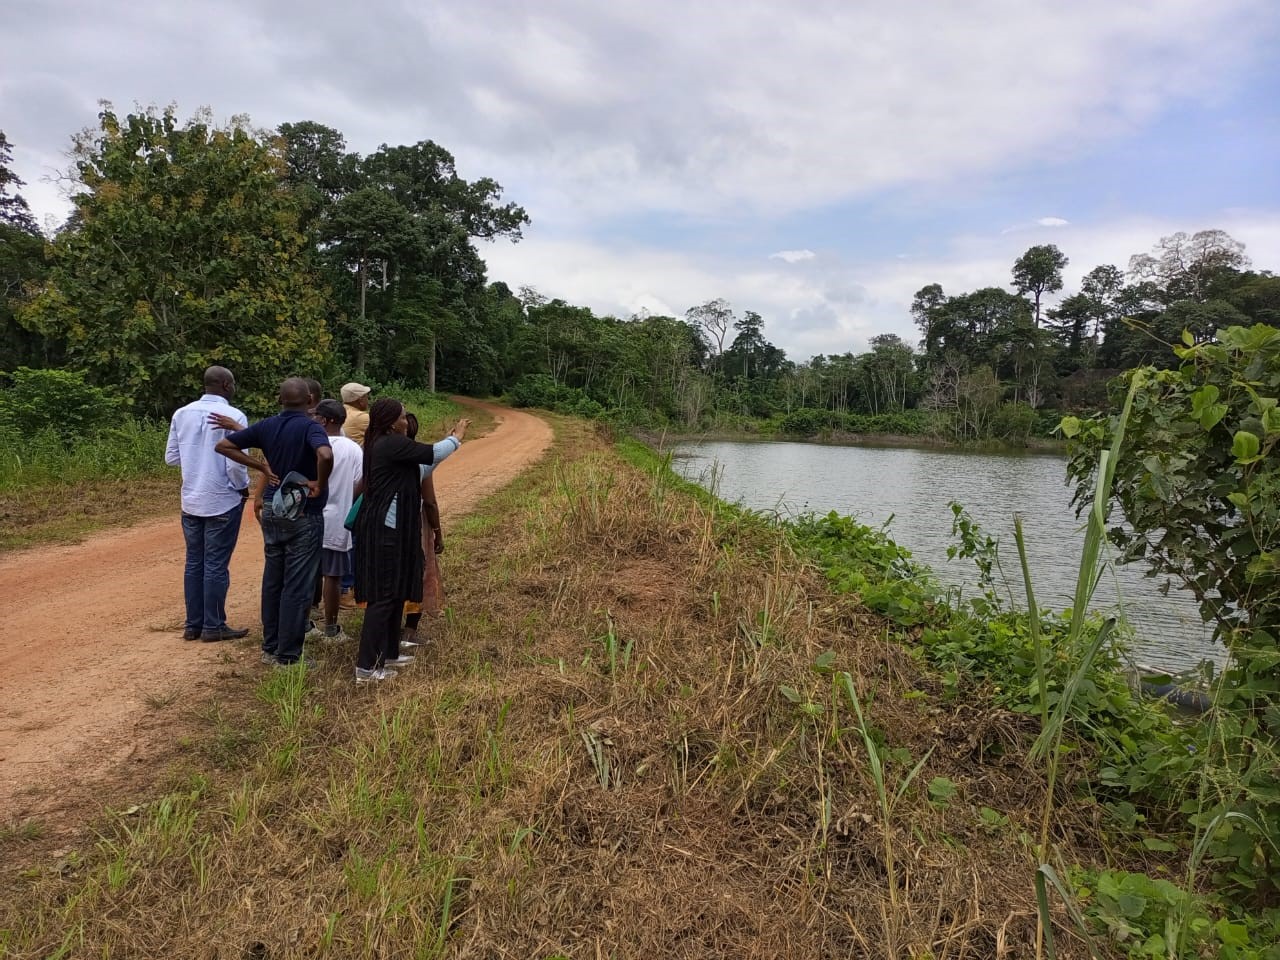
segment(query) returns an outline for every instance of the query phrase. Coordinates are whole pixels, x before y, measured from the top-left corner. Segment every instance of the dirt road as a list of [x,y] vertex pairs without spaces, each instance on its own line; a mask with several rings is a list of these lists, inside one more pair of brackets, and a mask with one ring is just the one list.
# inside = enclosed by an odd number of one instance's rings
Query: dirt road
[[[161,738],[172,735],[160,709],[170,703],[197,704],[219,671],[244,668],[257,660],[257,649],[244,645],[182,642],[184,549],[175,490],[173,501],[155,504],[157,520],[100,534],[82,543],[21,551],[0,559],[0,823],[49,813],[68,792],[81,793],[120,772],[121,767],[148,754]],[[435,474],[435,483],[448,536],[448,524],[534,463],[550,445],[553,433],[545,421],[526,413],[465,400],[494,414],[496,427],[488,436],[466,442]],[[227,620],[234,626],[261,627],[258,612],[262,556],[261,532],[249,511],[232,561]]]

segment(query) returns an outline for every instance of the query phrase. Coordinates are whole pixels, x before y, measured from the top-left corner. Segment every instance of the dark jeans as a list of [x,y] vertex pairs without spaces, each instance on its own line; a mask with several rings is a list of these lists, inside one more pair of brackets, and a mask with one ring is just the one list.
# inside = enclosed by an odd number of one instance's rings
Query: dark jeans
[[182,513],[182,525],[186,547],[184,586],[186,613],[185,630],[217,631],[226,627],[225,602],[230,583],[229,562],[238,538],[244,507],[242,503],[222,514],[206,518]]
[[275,517],[269,501],[262,506],[261,523],[264,541],[264,565],[261,596],[263,631],[263,651],[286,663],[296,662],[301,656],[314,586],[319,569],[323,532],[323,517],[319,514],[305,514],[294,521]]
[[367,604],[362,627],[357,662],[357,668],[369,670],[382,666],[387,659],[396,659],[399,655],[399,644],[401,633],[401,621],[404,599],[372,601]]

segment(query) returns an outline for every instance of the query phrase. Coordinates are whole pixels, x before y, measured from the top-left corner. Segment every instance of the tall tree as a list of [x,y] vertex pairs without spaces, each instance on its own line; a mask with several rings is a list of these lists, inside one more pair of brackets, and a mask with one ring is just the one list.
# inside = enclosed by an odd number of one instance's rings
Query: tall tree
[[914,295],[911,307],[911,314],[914,321],[921,331],[920,345],[926,355],[933,355],[938,351],[943,334],[935,326],[940,312],[948,300],[941,285],[935,283],[923,287]]
[[966,358],[970,366],[1002,362],[1011,335],[1018,326],[1031,323],[1030,308],[1025,300],[999,287],[989,287],[947,299],[929,311],[929,329],[925,347],[932,358],[950,353]]
[[282,140],[286,167],[286,180],[299,198],[301,224],[305,227],[325,214],[333,203],[359,187],[359,156],[348,151],[345,139],[339,131],[314,121],[281,124],[277,132]]
[[737,334],[728,351],[740,363],[742,376],[747,380],[752,379],[753,357],[757,365],[770,345],[763,335],[763,319],[758,312],[747,310],[743,317],[734,322],[733,326]]
[[368,301],[371,285],[379,281],[371,269],[375,263],[379,266],[384,289],[390,262],[411,257],[418,239],[409,214],[387,191],[373,187],[365,187],[343,197],[334,203],[318,228],[320,240],[326,244],[326,257],[354,272],[358,309],[353,331],[355,374],[364,377],[368,346],[380,339],[378,327],[368,321]]
[[39,282],[47,272],[45,241],[37,227],[26,201],[18,190],[24,183],[10,168],[11,146],[0,130],[0,353],[2,368],[12,369],[21,366],[45,366],[60,359],[53,344],[47,339],[24,329],[16,322],[15,314],[26,297],[26,288]]
[[702,331],[712,349],[712,357],[718,366],[724,351],[724,343],[728,332],[737,320],[728,302],[721,298],[717,298],[686,310],[686,319],[693,326]]
[[1245,247],[1222,230],[1210,229],[1190,234],[1180,232],[1161,238],[1151,254],[1138,254],[1129,259],[1129,274],[1137,280],[1151,282],[1161,291],[1163,303],[1168,304],[1185,299],[1202,302],[1206,299],[1211,282],[1224,272],[1234,272],[1247,269],[1249,261],[1244,253]]
[[[415,322],[426,338],[416,349],[424,349],[428,359],[428,380],[434,383],[436,359],[449,351],[449,362],[455,366],[466,365],[498,375],[504,362],[486,338],[485,266],[473,241],[503,239],[517,242],[530,218],[519,204],[501,202],[502,188],[489,177],[470,182],[458,175],[452,154],[429,140],[410,145],[393,147],[384,145],[360,162],[360,176],[365,189],[378,190],[405,210],[412,235],[394,257],[382,260],[384,274],[379,281],[388,312],[372,328],[381,332],[402,293],[433,291],[428,301],[415,295]],[[439,317],[427,317],[420,309],[430,302],[439,310]]]
[[81,190],[74,198],[76,225],[60,233],[53,245],[54,264],[43,290],[18,315],[24,325],[63,340],[70,360],[132,399],[140,412],[163,416],[186,398],[205,367],[215,363],[234,368],[249,406],[267,407],[282,376],[322,369],[329,351],[323,297],[311,269],[309,244],[297,227],[297,207],[283,181],[284,161],[277,146],[258,141],[243,120],[218,128],[204,114],[180,124],[172,109],[119,116],[107,105],[99,116],[99,128],[78,138],[73,151]]
[[1220,296],[1229,302],[1252,321],[1280,327],[1280,278],[1265,272],[1260,274],[1249,271],[1239,275],[1229,289],[1223,291]]
[[864,356],[866,381],[864,391],[869,399],[871,412],[899,411],[905,409],[914,390],[914,358],[912,348],[895,334],[881,334],[870,339],[872,350]]
[[1091,367],[1096,363],[1099,345],[1103,336],[1116,324],[1123,310],[1122,305],[1125,295],[1124,274],[1114,265],[1099,265],[1083,277],[1080,292],[1064,299],[1055,310],[1049,310],[1047,324],[1055,331],[1061,346],[1059,357],[1063,374],[1082,367]]
[[1019,295],[1031,294],[1033,299],[1033,317],[1035,326],[1039,327],[1041,320],[1041,301],[1044,294],[1059,292],[1063,287],[1062,270],[1068,265],[1068,259],[1054,244],[1031,246],[1013,265],[1013,284]]
[[26,200],[16,190],[25,184],[11,168],[12,156],[12,147],[4,132],[0,129],[0,223],[17,229],[29,234],[39,234],[39,229],[31,213]]
[[421,141],[414,145],[391,147],[384,145],[363,160],[360,172],[365,183],[385,189],[415,217],[435,212],[450,224],[460,226],[468,237],[488,240],[501,237],[518,242],[529,219],[523,208],[512,202],[501,204],[502,187],[489,177],[469,182],[457,175],[454,157],[447,150],[431,141]]

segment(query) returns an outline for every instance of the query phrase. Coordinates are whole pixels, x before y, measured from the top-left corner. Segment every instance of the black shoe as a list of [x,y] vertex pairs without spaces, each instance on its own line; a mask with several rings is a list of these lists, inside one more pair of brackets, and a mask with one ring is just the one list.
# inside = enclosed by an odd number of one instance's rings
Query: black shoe
[[193,641],[201,639],[201,632],[198,628],[186,627],[183,632],[182,639],[185,641]]
[[215,642],[240,639],[248,635],[249,629],[232,629],[228,627],[224,627],[218,630],[201,632],[200,639],[203,642]]

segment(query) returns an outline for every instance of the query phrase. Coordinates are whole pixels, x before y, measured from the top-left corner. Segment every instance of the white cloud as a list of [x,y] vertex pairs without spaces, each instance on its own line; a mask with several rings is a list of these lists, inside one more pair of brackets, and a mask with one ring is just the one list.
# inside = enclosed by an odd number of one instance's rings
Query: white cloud
[[1071,221],[1058,217],[1043,217],[1036,220],[1036,224],[1042,227],[1052,228],[1068,226]]
[[784,261],[791,264],[813,259],[816,255],[813,251],[806,249],[798,250],[782,250],[769,255],[769,259],[776,259]]
[[[891,5],[861,4],[653,0],[605,5],[559,0],[524,6],[501,0],[410,7],[393,0],[367,0],[357,18],[339,0],[190,0],[178,15],[156,0],[121,7],[84,0],[47,0],[8,11],[0,90],[9,140],[43,158],[59,153],[71,133],[93,120],[97,97],[120,105],[176,101],[185,112],[208,103],[220,117],[247,111],[261,125],[312,118],[338,127],[358,150],[431,137],[456,152],[466,174],[493,176],[544,222],[585,222],[602,215],[660,210],[692,215],[794,211],[903,184],[940,183],[1059,155],[1065,142],[1079,150],[1140,125],[1180,102],[1213,103],[1267,47],[1275,16],[1270,0],[1079,0],[1075,2],[980,0],[958,5],[912,0]],[[21,174],[35,182],[43,171],[24,169]]]

